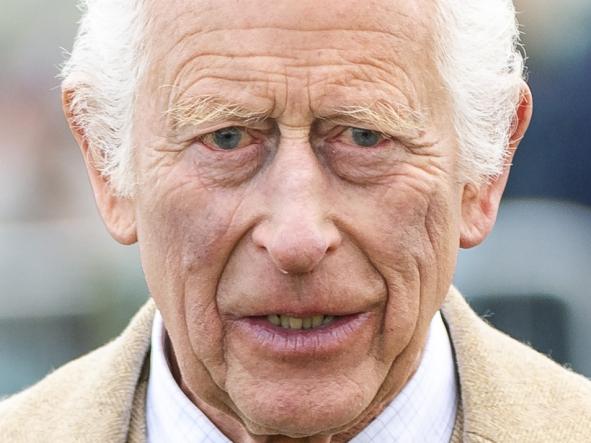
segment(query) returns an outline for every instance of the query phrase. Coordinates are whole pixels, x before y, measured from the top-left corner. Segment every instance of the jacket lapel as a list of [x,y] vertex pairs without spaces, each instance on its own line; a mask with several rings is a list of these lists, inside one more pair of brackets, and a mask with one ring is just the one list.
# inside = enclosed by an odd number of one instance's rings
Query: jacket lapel
[[[80,430],[81,434],[78,440],[72,437],[72,441],[93,441],[124,442],[133,434],[135,442],[145,442],[145,388],[148,375],[148,359],[152,325],[155,310],[154,303],[150,300],[136,315],[122,335],[110,344],[112,356],[101,359],[100,366],[93,368],[97,376],[96,382],[89,391],[89,395],[98,396],[96,401],[89,399],[94,404],[84,411],[83,419],[77,423],[76,429]],[[96,429],[100,433],[105,433],[99,438],[89,438],[88,429]],[[100,429],[96,428],[100,422]]]
[[[148,373],[148,359],[152,325],[155,309],[151,299],[136,315],[122,335],[100,351],[106,355],[97,355],[96,362],[85,372],[94,375],[89,379],[85,379],[75,386],[78,394],[71,395],[76,404],[63,404],[64,410],[69,411],[69,416],[64,414],[64,422],[60,424],[63,434],[57,433],[56,438],[46,441],[99,442],[145,442],[145,396]],[[76,380],[71,381],[76,384]]]
[[457,290],[452,287],[442,309],[454,350],[459,379],[463,417],[463,442],[524,442],[589,441],[591,422],[580,414],[584,411],[589,418],[590,393],[589,384],[582,376],[571,373],[542,355],[493,328],[475,314]]

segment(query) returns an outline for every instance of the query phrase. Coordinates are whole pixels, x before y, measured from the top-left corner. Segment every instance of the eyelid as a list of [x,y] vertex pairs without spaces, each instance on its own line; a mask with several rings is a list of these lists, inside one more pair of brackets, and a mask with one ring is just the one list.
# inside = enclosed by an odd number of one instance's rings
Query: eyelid
[[[365,127],[361,126],[337,126],[331,131],[327,134],[326,138],[330,141],[335,141],[341,136],[348,131],[352,131],[354,129],[359,129],[373,132],[380,136],[380,140],[379,144],[386,140],[393,140],[394,138],[393,136],[383,133],[378,130]],[[339,130],[335,135],[330,134],[337,129]]]
[[[385,133],[376,128],[369,125],[365,125],[362,123],[341,122],[337,121],[335,122],[321,122],[318,126],[318,131],[322,137],[329,139],[339,135],[348,130],[359,129],[370,131],[374,132],[384,138],[389,139],[395,138],[393,136]],[[329,128],[326,127],[330,124]]]
[[192,142],[208,135],[214,132],[224,129],[233,127],[242,128],[249,130],[261,132],[269,131],[272,127],[271,123],[266,121],[254,122],[247,124],[243,121],[237,121],[228,120],[224,121],[212,122],[206,124],[194,125],[187,125],[181,128],[177,129],[169,135],[169,139],[182,143]]
[[[252,145],[260,145],[264,143],[264,129],[259,129],[236,125],[226,125],[199,136],[193,138],[191,144],[197,142],[214,151],[227,153],[239,151]],[[235,128],[241,130],[243,134],[243,139],[238,147],[231,149],[224,149],[215,145],[212,140],[207,140],[208,137],[212,137],[217,132],[230,128]]]

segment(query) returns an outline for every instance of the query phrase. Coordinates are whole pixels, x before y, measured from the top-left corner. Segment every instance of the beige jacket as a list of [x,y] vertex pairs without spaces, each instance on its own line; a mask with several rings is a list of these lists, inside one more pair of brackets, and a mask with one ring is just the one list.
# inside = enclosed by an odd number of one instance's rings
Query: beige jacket
[[[458,292],[452,288],[443,308],[444,318],[448,327],[455,352],[461,388],[461,410],[454,431],[453,442],[591,442],[591,382],[563,368],[536,352],[493,329],[475,315]],[[154,304],[150,301],[135,317],[122,335],[109,344],[57,370],[35,386],[0,403],[0,442],[62,443],[79,442],[105,443],[128,442],[145,442],[145,399]]]

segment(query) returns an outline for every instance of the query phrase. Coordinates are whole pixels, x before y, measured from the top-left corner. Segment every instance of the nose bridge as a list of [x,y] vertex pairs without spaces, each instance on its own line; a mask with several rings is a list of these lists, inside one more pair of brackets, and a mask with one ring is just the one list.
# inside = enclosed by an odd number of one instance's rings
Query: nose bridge
[[278,269],[284,273],[303,273],[312,271],[330,251],[335,249],[340,243],[340,236],[330,217],[330,208],[327,193],[327,182],[321,165],[307,139],[300,138],[284,138],[271,165],[265,182],[268,210],[268,216],[254,231],[253,236],[255,243],[265,251]]
[[302,210],[319,209],[325,189],[325,178],[320,164],[308,140],[300,138],[282,140],[273,165],[271,169],[269,179],[273,188],[274,204],[294,206],[301,206]]

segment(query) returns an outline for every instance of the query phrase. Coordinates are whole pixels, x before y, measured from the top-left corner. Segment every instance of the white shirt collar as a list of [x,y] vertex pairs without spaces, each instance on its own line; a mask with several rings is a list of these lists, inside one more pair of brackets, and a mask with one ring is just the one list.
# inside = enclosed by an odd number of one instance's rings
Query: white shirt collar
[[[453,355],[448,334],[441,317],[438,312],[431,323],[428,339],[419,368],[396,398],[359,434],[350,441],[354,443],[379,442],[413,442],[446,443],[450,441],[457,412],[458,392]],[[186,396],[177,384],[172,375],[166,358],[165,345],[166,334],[161,315],[156,312],[152,334],[149,381],[148,385],[146,415],[148,443],[182,443],[186,442],[219,443],[232,443],[216,427]]]

